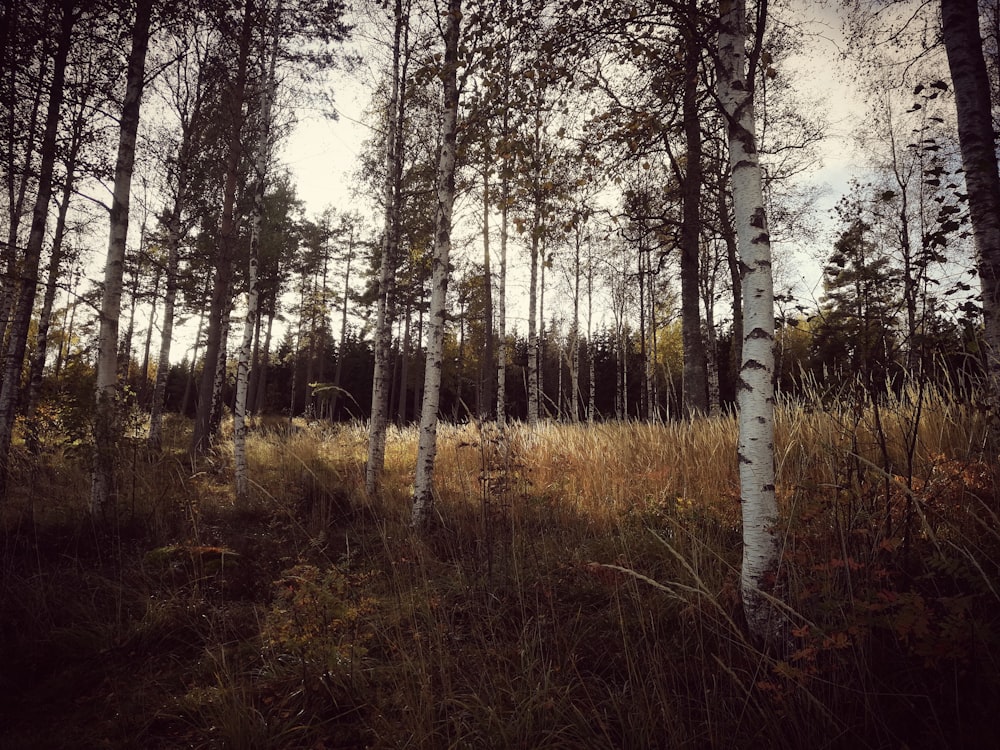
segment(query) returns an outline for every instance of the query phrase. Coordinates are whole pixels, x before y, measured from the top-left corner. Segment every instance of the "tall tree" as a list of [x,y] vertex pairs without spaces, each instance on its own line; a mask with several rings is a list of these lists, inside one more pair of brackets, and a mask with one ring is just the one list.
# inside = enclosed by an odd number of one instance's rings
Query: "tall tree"
[[270,55],[261,55],[262,64],[266,60],[267,67],[261,87],[261,112],[254,164],[254,185],[247,281],[247,309],[244,325],[244,331],[237,364],[236,393],[234,407],[234,471],[236,500],[240,502],[245,500],[248,492],[248,471],[246,451],[246,416],[251,349],[254,335],[258,328],[258,305],[259,299],[258,274],[261,222],[263,217],[266,174],[269,155],[271,120],[271,110],[276,88],[275,74],[282,4],[278,1],[271,20],[272,30]]
[[758,0],[755,24],[756,38],[749,61],[747,53],[747,14],[744,0],[721,0],[718,45],[718,93],[728,124],[731,175],[735,220],[743,271],[744,335],[738,399],[739,407],[738,455],[743,529],[743,555],[741,577],[741,598],[750,633],[760,643],[779,646],[783,638],[784,619],[771,598],[780,593],[777,580],[779,552],[776,524],[778,515],[775,488],[774,419],[774,299],[770,244],[755,131],[753,78],[766,16],[767,0]]
[[131,34],[131,50],[127,61],[125,91],[122,108],[111,212],[98,345],[94,426],[95,449],[91,503],[91,513],[103,513],[117,498],[114,465],[115,453],[118,441],[118,332],[126,242],[128,230],[131,186],[142,96],[146,80],[145,62],[149,41],[154,0],[137,0]]
[[708,383],[705,344],[702,334],[702,320],[699,310],[699,275],[701,220],[701,195],[704,185],[702,165],[703,155],[702,137],[698,101],[699,65],[701,54],[700,37],[692,27],[699,14],[697,0],[687,0],[684,11],[689,21],[682,28],[684,64],[682,101],[682,112],[685,142],[685,164],[681,181],[682,211],[680,246],[682,329],[684,347],[683,394],[685,416],[708,413]]
[[8,472],[8,461],[13,428],[20,389],[20,381],[37,284],[38,270],[53,184],[53,174],[56,157],[56,137],[64,95],[67,60],[72,41],[74,27],[79,17],[73,0],[64,0],[59,6],[59,30],[52,63],[52,78],[50,83],[44,130],[41,143],[38,178],[30,231],[21,264],[19,279],[14,289],[17,296],[3,360],[3,382],[0,388],[0,498],[6,495]]
[[384,199],[385,220],[382,239],[377,285],[376,317],[374,339],[374,369],[366,473],[366,490],[369,495],[375,494],[384,466],[386,430],[388,424],[391,383],[390,363],[392,290],[394,285],[394,265],[398,260],[402,204],[401,185],[406,69],[409,58],[407,41],[409,32],[409,1],[395,0],[393,18],[393,42],[388,104],[386,109]]
[[148,442],[149,447],[157,451],[162,445],[162,421],[174,326],[178,288],[181,244],[192,223],[191,219],[185,220],[185,213],[190,211],[197,179],[194,159],[200,145],[200,135],[204,130],[208,86],[206,64],[210,46],[201,42],[199,29],[195,29],[190,40],[182,38],[175,40],[180,52],[172,81],[167,85],[170,104],[177,116],[179,129],[174,154],[167,156],[167,181],[171,194],[169,206],[162,218],[166,256],[164,272],[165,280],[160,343],[153,393],[151,397]]
[[412,525],[418,528],[427,526],[430,521],[433,502],[433,480],[441,383],[452,231],[452,215],[455,198],[456,149],[459,105],[458,64],[461,18],[461,0],[448,0],[445,21],[443,66],[441,72],[442,90],[442,117],[440,154],[439,158],[431,304],[428,319],[428,337],[423,400],[419,432],[417,462],[413,496]]
[[63,171],[61,195],[54,229],[42,304],[38,317],[34,351],[31,360],[26,411],[30,419],[34,414],[41,392],[45,362],[48,349],[48,338],[54,304],[64,261],[69,251],[66,245],[67,225],[70,204],[77,182],[80,160],[85,157],[82,152],[88,139],[92,136],[88,124],[93,118],[91,107],[91,93],[95,80],[93,60],[75,69],[74,82],[70,85],[76,92],[68,117],[65,117],[68,140],[62,160]]
[[978,271],[981,283],[987,372],[994,408],[991,431],[994,456],[1000,443],[1000,419],[996,412],[1000,399],[1000,176],[996,157],[990,89],[979,26],[979,6],[976,0],[941,0],[942,32],[951,73],[958,119],[958,131],[977,255]]
[[213,429],[213,412],[217,412],[221,395],[220,367],[224,362],[228,312],[231,305],[233,273],[236,256],[237,227],[236,202],[240,165],[243,154],[244,108],[247,90],[247,80],[254,15],[253,0],[245,0],[236,43],[236,62],[234,76],[227,91],[224,116],[226,132],[226,158],[222,209],[218,232],[218,247],[215,256],[215,274],[208,314],[208,326],[202,374],[198,388],[198,402],[190,449],[194,456],[208,449]]

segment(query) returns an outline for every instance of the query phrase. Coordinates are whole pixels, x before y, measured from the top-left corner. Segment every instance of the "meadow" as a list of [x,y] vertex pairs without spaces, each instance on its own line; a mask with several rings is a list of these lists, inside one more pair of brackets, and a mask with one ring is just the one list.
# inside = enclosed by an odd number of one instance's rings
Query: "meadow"
[[119,457],[120,498],[112,517],[90,518],[87,447],[66,438],[56,418],[17,447],[3,517],[0,664],[0,748],[917,748],[984,747],[993,741],[1000,694],[1000,509],[996,461],[983,460],[984,412],[947,394],[907,392],[881,404],[801,403],[780,408],[777,446],[784,591],[792,645],[786,654],[764,653],[745,638],[738,593],[741,544],[733,417],[669,424],[448,425],[439,434],[436,522],[429,534],[415,535],[408,525],[416,429],[391,429],[383,488],[376,499],[363,495],[363,464],[367,438],[363,425],[260,423],[248,439],[252,496],[239,506],[232,499],[232,444],[226,431],[209,457],[194,466],[185,454],[191,424],[171,419],[162,453],[146,450],[139,418]]

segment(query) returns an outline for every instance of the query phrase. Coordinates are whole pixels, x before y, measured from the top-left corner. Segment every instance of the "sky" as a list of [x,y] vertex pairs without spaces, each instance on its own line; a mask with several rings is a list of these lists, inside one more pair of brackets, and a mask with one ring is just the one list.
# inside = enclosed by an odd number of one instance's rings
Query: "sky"
[[[816,218],[825,225],[827,216],[859,167],[852,137],[853,127],[865,113],[853,84],[838,57],[844,45],[838,7],[829,4],[803,3],[794,18],[808,25],[809,32],[808,53],[792,58],[783,72],[801,82],[804,94],[824,92],[823,101],[827,110],[828,130],[822,149],[822,166],[807,178],[811,184],[830,187],[817,203]],[[330,82],[341,117],[334,121],[306,108],[297,111],[297,124],[284,146],[281,162],[294,174],[299,196],[305,203],[307,216],[318,215],[327,205],[339,209],[358,206],[358,197],[352,194],[352,180],[362,143],[369,133],[365,112],[370,95],[360,76],[338,73]],[[832,238],[832,229],[822,230],[815,246],[775,247],[776,254],[783,254],[789,259],[780,265],[781,281],[805,301],[815,301],[820,295],[821,263],[816,259],[825,256]],[[512,266],[515,275],[510,287],[515,293],[519,285],[526,288],[526,280],[517,280],[517,268]]]

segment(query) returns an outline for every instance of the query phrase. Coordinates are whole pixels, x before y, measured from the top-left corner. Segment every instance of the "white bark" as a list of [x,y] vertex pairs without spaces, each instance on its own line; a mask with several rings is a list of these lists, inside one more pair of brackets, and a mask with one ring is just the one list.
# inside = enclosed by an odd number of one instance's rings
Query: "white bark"
[[389,357],[392,324],[389,307],[395,272],[393,265],[396,254],[397,233],[400,220],[399,169],[402,144],[402,107],[400,88],[400,70],[404,29],[408,23],[408,17],[404,12],[402,0],[396,0],[394,8],[394,31],[392,77],[386,120],[386,176],[384,189],[385,209],[385,223],[379,272],[376,323],[374,335],[374,366],[366,475],[366,492],[370,497],[377,491],[380,477],[384,467],[386,431],[388,421],[391,380]]
[[136,8],[136,15],[132,31],[132,46],[128,62],[118,146],[100,322],[96,379],[96,406],[94,422],[95,451],[90,512],[98,514],[115,501],[114,453],[117,442],[118,336],[125,251],[129,217],[130,195],[141,101],[145,80],[145,63],[151,20],[152,0],[140,0]]
[[281,12],[281,0],[278,1],[274,14],[269,66],[261,95],[261,117],[255,156],[255,187],[251,223],[248,266],[248,301],[243,335],[237,363],[236,388],[234,408],[234,473],[236,498],[238,502],[245,500],[248,492],[248,471],[246,451],[246,409],[251,355],[254,333],[257,327],[259,302],[258,273],[260,237],[269,147],[271,108],[275,95],[276,82],[275,73]]
[[456,145],[459,96],[457,81],[458,47],[461,16],[461,0],[449,0],[445,33],[444,67],[441,75],[443,86],[442,139],[438,171],[436,225],[431,297],[428,321],[428,338],[423,401],[422,406],[412,512],[412,526],[420,528],[429,524],[433,503],[433,477],[440,392],[451,242],[452,216],[455,194]]
[[737,233],[741,255],[742,285],[745,308],[743,352],[738,389],[739,419],[738,455],[743,521],[743,549],[741,592],[746,618],[752,637],[762,644],[779,644],[784,619],[766,596],[776,594],[775,579],[779,557],[778,540],[774,529],[778,514],[775,493],[773,355],[774,331],[773,288],[770,245],[761,184],[761,172],[756,145],[752,88],[746,72],[746,12],[744,0],[721,0],[719,43],[719,96],[728,121],[731,176]]

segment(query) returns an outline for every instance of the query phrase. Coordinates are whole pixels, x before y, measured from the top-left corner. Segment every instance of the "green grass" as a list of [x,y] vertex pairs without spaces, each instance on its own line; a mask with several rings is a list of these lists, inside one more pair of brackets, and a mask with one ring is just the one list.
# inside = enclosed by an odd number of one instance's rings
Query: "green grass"
[[734,420],[724,418],[669,425],[443,427],[439,436],[437,523],[425,537],[414,536],[407,526],[416,430],[390,431],[384,487],[378,498],[363,497],[364,429],[356,425],[253,432],[248,444],[253,490],[245,504],[234,505],[229,444],[195,467],[184,456],[188,424],[173,420],[163,454],[148,454],[138,441],[121,448],[121,498],[114,518],[99,524],[86,519],[86,452],[51,436],[40,455],[16,454],[14,492],[3,507],[2,611],[0,747],[219,748],[799,748],[968,747],[989,741],[1000,700],[1000,507],[992,464],[981,462],[982,415],[940,393],[924,396],[918,422],[912,399],[866,408],[782,408],[777,426],[782,569],[795,646],[779,660],[745,640],[738,595],[740,542]]

